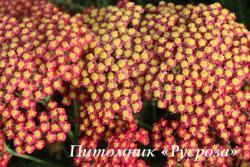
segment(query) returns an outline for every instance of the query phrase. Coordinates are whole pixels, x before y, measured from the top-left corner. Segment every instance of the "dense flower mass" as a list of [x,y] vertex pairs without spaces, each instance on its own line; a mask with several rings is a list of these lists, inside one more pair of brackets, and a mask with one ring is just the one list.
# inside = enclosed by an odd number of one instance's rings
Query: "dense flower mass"
[[32,14],[32,16],[39,15],[45,17],[47,17],[46,12],[49,13],[54,12],[53,10],[59,11],[58,10],[58,9],[51,4],[49,3],[45,0],[35,0],[37,1],[29,0],[0,0],[0,17],[8,16],[13,17],[20,19],[23,17],[31,17]]
[[4,135],[2,131],[0,131],[0,167],[7,167],[8,162],[10,158],[10,157],[9,153],[6,152],[4,147],[5,143],[5,139]]
[[91,99],[91,103],[88,105],[87,110],[89,113],[94,111],[98,118],[102,120],[103,124],[107,124],[113,119],[115,115],[118,115],[125,120],[133,120],[133,113],[140,112],[142,104],[140,96],[141,89],[138,84],[136,78],[141,78],[146,71],[147,64],[153,55],[147,50],[144,42],[144,38],[137,29],[141,20],[142,7],[136,5],[132,3],[128,3],[122,9],[114,6],[110,6],[106,8],[86,10],[83,15],[83,21],[95,34],[95,40],[91,43],[85,49],[87,53],[85,60],[85,68],[82,72],[83,79],[81,83],[83,87],[86,87]]
[[[224,9],[218,4],[214,4],[209,6],[202,5],[196,6],[188,5],[187,7],[170,4],[161,3],[158,7],[151,6],[147,6],[148,13],[142,23],[140,30],[147,35],[150,34],[153,39],[155,44],[153,47],[155,55],[150,64],[144,88],[146,97],[151,98],[153,97],[159,99],[158,108],[166,108],[167,105],[170,112],[179,112],[183,113],[188,111],[189,104],[202,105],[203,100],[208,100],[205,106],[220,108],[233,100],[232,96],[238,93],[248,96],[246,91],[242,90],[243,86],[249,82],[249,42],[249,33],[243,25],[235,22],[235,16]],[[242,102],[241,107],[247,109],[246,102]],[[223,93],[226,99],[219,99]],[[215,93],[214,97],[210,96]],[[213,98],[209,100],[206,98]],[[212,103],[214,101],[218,102]]]
[[[79,140],[79,144],[84,148],[91,149],[99,148],[98,145],[101,142],[107,144],[106,150],[110,149],[123,151],[127,149],[137,149],[139,143],[145,145],[147,145],[149,142],[148,132],[142,128],[139,129],[136,122],[131,122],[125,121],[118,117],[114,119],[110,122],[108,126],[103,126],[102,123],[98,120],[94,114],[88,115],[87,116],[86,112],[81,111],[80,114],[83,123],[81,126],[81,130],[85,130],[84,136]],[[87,157],[80,158],[76,157],[75,160],[75,164],[78,166],[92,166],[90,165],[99,166],[109,166],[113,165],[126,166],[148,166],[142,160],[137,157],[123,156],[117,157],[119,156],[110,157],[106,155],[105,156]]]
[[[0,131],[0,167],[6,166],[10,156],[4,149],[5,140],[11,141],[17,152],[21,154],[43,149],[46,143],[63,142],[71,128],[66,110],[73,109],[79,115],[73,124],[79,123],[80,136],[77,140],[83,148],[92,149],[102,147],[109,149],[135,149],[142,145],[158,150],[170,149],[172,144],[176,144],[182,148],[224,149],[231,148],[237,149],[238,154],[233,157],[203,157],[197,162],[192,158],[185,157],[182,161],[178,161],[179,156],[166,159],[165,166],[171,166],[182,165],[186,167],[193,166],[232,166],[236,162],[250,160],[250,115],[249,110],[250,88],[250,34],[244,25],[237,23],[235,15],[224,9],[217,3],[209,5],[175,5],[171,3],[160,2],[158,6],[150,4],[144,8],[126,0],[119,1],[117,5],[97,9],[93,8],[86,9],[83,13],[71,16],[57,9],[53,5],[42,0],[34,1],[13,0],[9,5],[6,1],[0,0],[0,127],[4,130]],[[73,162],[78,166],[148,166],[140,157],[103,157],[76,157]],[[159,116],[153,119],[152,128],[143,129],[140,123],[144,119],[140,112],[143,107],[143,102],[147,103],[151,101],[156,102],[153,112]],[[73,129],[78,131],[77,126]]]
[[[84,99],[76,99],[81,102],[80,109],[80,129],[83,133],[78,143],[85,147],[96,148],[99,142],[103,141],[107,144],[107,148],[111,148],[118,149],[121,145],[123,149],[127,148],[137,148],[135,141],[139,141],[145,144],[149,143],[146,130],[137,130],[135,120],[133,114],[139,112],[142,106],[141,95],[141,88],[137,82],[136,78],[142,78],[146,70],[146,65],[153,55],[147,50],[142,36],[138,31],[138,27],[141,20],[142,7],[136,5],[132,3],[127,3],[124,7],[120,8],[114,6],[110,6],[106,8],[96,9],[89,9],[84,12],[83,17],[84,24],[92,30],[95,35],[95,40],[83,49],[88,53],[84,59],[85,67],[81,72],[83,79],[81,83],[71,83],[75,87],[82,87],[86,88]],[[76,159],[76,164],[83,165],[94,160],[94,165],[109,165],[113,164],[120,165],[144,165],[144,162],[135,158],[123,158],[119,159],[115,158],[103,157],[105,159],[100,159],[96,158],[88,160],[80,158]],[[115,128],[116,133],[113,133]],[[141,133],[146,135],[141,135]],[[116,143],[114,147],[114,142]]]
[[[0,78],[0,109],[2,117],[3,127],[4,133],[9,140],[13,140],[17,153],[31,153],[36,149],[42,149],[45,145],[45,139],[49,144],[58,141],[64,141],[70,128],[64,108],[57,107],[57,105],[54,101],[50,100],[46,102],[44,111],[38,111],[37,106],[40,101],[53,95],[55,91],[63,91],[63,83],[80,80],[80,70],[82,66],[80,59],[83,54],[83,46],[92,40],[92,36],[77,18],[56,10],[52,10],[51,13],[34,13],[31,18],[22,17],[22,21],[18,21],[16,18],[5,16],[0,19],[0,40],[1,46],[0,69],[1,73]],[[45,14],[42,16],[39,14]]]
[[30,19],[26,19],[21,23],[19,23],[13,18],[6,17],[2,18],[2,30],[0,39],[2,43],[1,54],[1,64],[0,68],[1,72],[1,96],[6,104],[16,100],[16,96],[20,96],[22,100],[21,107],[23,108],[32,106],[28,100],[32,99],[36,101],[42,100],[45,97],[53,94],[53,90],[60,90],[64,80],[69,82],[74,79],[77,79],[79,75],[78,71],[80,67],[76,64],[83,52],[81,47],[91,40],[91,36],[86,34],[86,28],[82,27],[74,18],[70,18],[68,14],[55,15],[51,20],[43,19],[37,28]]
[[[96,34],[100,41],[96,42],[98,49],[89,47],[91,60],[102,59],[87,64],[88,69],[86,73],[87,83],[97,85],[91,88],[91,103],[86,105],[86,109],[90,117],[95,118],[105,115],[110,115],[109,107],[114,110],[113,105],[119,104],[109,91],[99,95],[94,87],[106,90],[98,85],[103,75],[108,74],[109,81],[113,79],[120,85],[119,68],[113,69],[112,64],[103,67],[102,56],[106,60],[108,50],[117,59],[113,62],[118,62],[129,54],[125,47],[133,45],[135,50],[141,48],[145,52],[137,54],[132,50],[132,58],[137,58],[140,54],[142,61],[146,51],[146,62],[137,65],[138,69],[131,68],[129,77],[140,94],[136,97],[141,103],[141,96],[149,100],[156,100],[158,108],[165,109],[174,114],[180,113],[180,117],[169,124],[163,123],[165,127],[160,127],[152,134],[154,148],[160,149],[167,148],[181,139],[178,143],[184,148],[221,148],[236,147],[239,152],[239,159],[249,160],[250,149],[249,144],[249,98],[250,92],[244,88],[249,82],[249,33],[243,25],[236,22],[234,15],[216,3],[208,6],[202,4],[197,6],[189,5],[183,6],[162,2],[158,6],[146,5],[143,19],[139,15],[140,21],[133,21],[133,17],[117,17],[117,11],[129,8],[132,4],[121,5],[119,10],[115,7],[110,7],[103,9],[93,9],[83,14],[84,22],[91,25],[90,29]],[[133,28],[141,37],[134,40],[135,44],[124,43],[124,47],[119,43],[123,43],[124,36],[120,36],[119,40],[113,37],[110,29],[127,19],[131,19],[130,24],[124,24]],[[232,163],[232,158],[209,158],[205,164],[229,165]],[[183,160],[184,165],[193,164],[200,167],[202,163],[194,163],[192,159]],[[173,166],[177,163],[177,159],[168,159],[166,165]],[[170,132],[164,141],[160,141],[166,127]],[[105,125],[106,119],[103,118],[98,129],[104,129],[101,124]],[[109,66],[114,73],[110,79]],[[84,125],[83,131],[89,132]],[[104,106],[100,101],[105,100]],[[103,74],[100,69],[106,70]],[[115,91],[120,92],[121,88]],[[119,50],[114,50],[119,46]],[[128,99],[133,99],[131,95]],[[112,114],[112,119],[116,116]],[[133,75],[134,71],[138,74]],[[157,137],[153,135],[156,132]]]
[[[158,100],[158,107],[167,110],[172,113],[181,113],[181,114],[175,129],[169,129],[171,134],[165,139],[170,141],[163,144],[168,147],[175,141],[173,133],[176,132],[181,139],[179,144],[185,148],[194,147],[236,147],[242,159],[249,160],[250,156],[249,137],[249,108],[250,92],[243,87],[249,83],[249,68],[250,66],[249,47],[250,34],[244,26],[235,21],[235,16],[224,9],[217,3],[207,6],[202,4],[197,6],[190,5],[184,6],[176,5],[169,3],[161,2],[158,7],[149,5],[145,8],[147,12],[139,30],[146,35],[150,35],[154,42],[153,48],[154,52],[154,56],[150,63],[145,77],[144,96],[148,99],[154,98]],[[221,158],[217,159],[208,159],[209,163],[221,166],[229,163],[224,159]],[[156,142],[156,147],[161,147],[161,145]],[[171,166],[172,162],[167,163]],[[169,128],[166,122],[166,128]]]

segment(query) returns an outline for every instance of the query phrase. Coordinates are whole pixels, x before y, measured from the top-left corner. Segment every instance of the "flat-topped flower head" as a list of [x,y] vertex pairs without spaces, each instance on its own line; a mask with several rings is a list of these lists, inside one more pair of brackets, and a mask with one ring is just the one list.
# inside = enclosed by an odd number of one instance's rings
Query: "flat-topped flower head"
[[[77,83],[81,81],[80,70],[82,68],[81,57],[85,55],[82,48],[92,40],[93,36],[82,23],[78,20],[79,16],[71,16],[55,9],[42,13],[39,12],[37,7],[37,11],[29,18],[24,16],[19,20],[16,18],[5,16],[0,19],[0,41],[1,45],[0,58],[0,104],[1,126],[4,134],[8,140],[13,140],[17,153],[31,153],[36,149],[41,149],[45,146],[45,142],[50,143],[58,141],[63,142],[66,138],[66,134],[70,129],[70,125],[67,120],[67,116],[64,108],[57,107],[56,103],[48,99],[52,97],[56,91],[63,92],[63,88],[65,84]],[[43,100],[49,101],[47,111],[40,111],[38,105],[44,105]],[[52,8],[55,8],[50,4],[45,4]]]
[[[148,66],[148,70],[145,76],[144,95],[148,100],[156,99],[158,107],[162,109],[166,109],[171,113],[176,114],[180,113],[179,122],[176,132],[181,139],[181,144],[186,148],[190,148],[190,141],[194,140],[196,144],[201,141],[200,147],[209,147],[210,145],[219,142],[215,139],[219,137],[221,142],[220,147],[228,146],[233,147],[232,143],[228,142],[231,139],[235,142],[241,143],[239,139],[248,138],[247,136],[239,132],[246,128],[246,124],[240,124],[239,117],[243,118],[248,110],[248,101],[243,99],[249,92],[245,87],[249,82],[249,33],[245,27],[241,24],[237,23],[235,15],[224,9],[217,3],[209,5],[200,4],[196,6],[192,5],[181,6],[170,3],[160,2],[158,6],[146,5],[145,10],[145,19],[141,20],[140,31],[145,36],[149,36],[154,40],[154,45],[147,48],[155,53]],[[155,140],[154,147],[161,150],[169,145],[162,146],[167,142],[161,141],[161,136],[166,133],[159,131],[151,137]],[[226,159],[218,159],[209,159],[210,163],[226,164]],[[166,127],[160,127],[161,121],[155,125],[156,129],[162,129],[164,132],[171,124]],[[170,166],[176,164],[176,159],[171,159],[166,163]],[[238,148],[243,148],[243,144],[238,144]],[[170,139],[165,139],[172,142],[177,138]]]

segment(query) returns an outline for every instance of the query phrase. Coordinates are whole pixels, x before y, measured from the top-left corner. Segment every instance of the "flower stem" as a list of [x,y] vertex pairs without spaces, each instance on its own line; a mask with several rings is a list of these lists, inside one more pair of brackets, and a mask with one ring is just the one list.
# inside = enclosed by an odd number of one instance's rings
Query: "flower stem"
[[5,146],[5,150],[8,152],[13,156],[28,160],[41,164],[51,167],[63,167],[63,166],[56,164],[51,163],[41,159],[28,155],[24,154],[21,155],[17,153],[6,145]]
[[152,109],[153,122],[155,122],[157,119],[157,106],[156,101],[157,100],[153,99],[151,104],[152,104],[153,111]]
[[137,120],[136,119],[136,123],[140,126],[150,131],[152,131],[152,127],[149,125],[141,121]]
[[[73,100],[73,104],[74,118],[79,118],[78,104],[76,100]],[[77,140],[79,136],[79,126],[77,122],[75,120],[74,124],[75,128],[75,136]]]
[[46,106],[46,105],[51,98],[50,96],[46,96],[45,98],[44,96],[44,99],[40,101],[37,102],[43,105]]
[[76,144],[77,142],[77,140],[73,134],[73,132],[71,130],[69,133],[68,131],[68,136],[70,139],[72,143]]

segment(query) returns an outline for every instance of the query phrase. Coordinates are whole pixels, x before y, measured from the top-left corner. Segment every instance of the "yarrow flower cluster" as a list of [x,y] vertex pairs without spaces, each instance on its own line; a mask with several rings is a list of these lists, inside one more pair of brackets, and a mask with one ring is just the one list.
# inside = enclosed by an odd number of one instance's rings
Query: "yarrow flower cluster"
[[10,158],[10,154],[6,152],[4,147],[5,145],[5,139],[4,135],[2,131],[0,131],[0,167],[7,167],[8,162]]
[[[93,8],[86,9],[82,14],[77,14],[73,17],[59,10],[45,1],[32,1],[14,0],[9,5],[0,0],[0,74],[0,125],[3,130],[0,133],[0,150],[3,154],[0,158],[6,167],[9,157],[4,150],[4,140],[12,140],[17,153],[31,153],[36,149],[40,150],[44,148],[45,144],[64,141],[71,127],[68,120],[66,110],[71,104],[79,115],[75,122],[80,124],[79,129],[81,133],[78,142],[83,148],[92,149],[100,147],[100,143],[104,143],[106,149],[136,149],[139,144],[148,145],[157,150],[170,149],[172,144],[176,144],[183,148],[225,149],[230,148],[236,148],[238,153],[235,157],[217,157],[201,158],[199,162],[195,162],[193,158],[187,157],[178,163],[179,156],[166,159],[166,166],[175,166],[181,164],[186,167],[193,166],[230,166],[237,161],[250,161],[250,116],[249,111],[250,91],[249,87],[250,79],[250,58],[249,54],[250,40],[250,34],[244,25],[237,23],[235,15],[224,9],[217,3],[209,5],[175,5],[171,3],[160,2],[158,6],[150,4],[144,8],[126,0],[119,1],[117,5],[97,9]],[[73,162],[78,166],[148,166],[140,157],[103,157],[76,157]],[[143,103],[143,99],[156,102],[157,106],[161,111],[161,119],[154,122],[150,132],[138,126]],[[56,99],[55,94],[60,94],[60,100]]]
[[[32,17],[38,14],[39,12],[39,15],[44,17],[48,16],[43,12],[49,11],[50,13],[54,10],[59,10],[51,4],[49,3],[45,0],[38,0],[34,1],[30,0],[0,0],[0,17],[8,16],[17,18],[19,19],[23,17],[31,17],[32,14]],[[50,9],[54,9],[52,10]]]
[[[223,8],[217,3],[208,6],[201,4],[197,6],[190,5],[184,6],[162,2],[157,6],[147,5],[144,12],[139,15],[140,20],[138,26],[132,17],[116,19],[117,13],[111,12],[127,9],[131,14],[130,3],[122,4],[119,10],[112,6],[102,9],[87,10],[83,15],[84,22],[88,24],[99,40],[95,44],[95,48],[90,45],[87,49],[91,51],[87,56],[87,60],[101,59],[87,64],[88,69],[85,73],[87,78],[85,86],[91,85],[90,94],[91,100],[89,104],[86,103],[82,128],[83,134],[89,133],[89,136],[105,131],[106,119],[97,120],[105,114],[109,115],[110,111],[106,107],[114,109],[112,105],[116,105],[116,98],[110,98],[110,93],[104,93],[98,96],[97,90],[106,90],[98,85],[104,73],[108,74],[109,81],[113,79],[120,85],[119,69],[111,65],[104,67],[101,61],[106,59],[108,50],[116,58],[115,63],[124,58],[118,55],[127,55],[126,46],[131,44],[124,44],[125,48],[121,47],[119,51],[115,50],[124,37],[120,36],[120,40],[116,40],[112,35],[110,28],[120,24],[120,21],[131,19],[130,24],[125,24],[134,29],[141,36],[135,40],[134,49],[140,44],[144,52],[140,54],[143,61],[145,50],[147,54],[147,61],[137,66],[139,70],[131,70],[129,77],[135,85],[135,89],[139,91],[138,97],[139,103],[144,98],[149,101],[156,100],[158,109],[168,109],[166,114],[175,115],[178,119],[172,120],[167,116],[154,125],[152,135],[153,147],[159,150],[170,147],[173,143],[177,143],[183,148],[216,148],[220,149],[231,148],[236,148],[238,152],[237,159],[249,160],[250,149],[249,144],[249,90],[245,89],[250,80],[249,76],[249,33],[243,25],[236,22],[234,14]],[[204,164],[230,165],[233,161],[232,157],[226,158],[219,157],[206,160],[197,163],[190,159],[183,159],[182,164],[186,166],[194,165],[199,167]],[[172,166],[176,165],[178,157],[167,160],[166,166]],[[110,79],[108,72],[109,66],[114,73]],[[95,129],[87,128],[93,122]],[[132,58],[139,57],[132,51]],[[126,120],[124,115],[117,115]],[[104,106],[100,101],[105,100]],[[106,70],[102,74],[100,69]],[[132,75],[135,71],[139,75]],[[116,118],[113,113],[111,119]],[[115,91],[120,92],[121,88]],[[131,95],[128,99],[133,99]]]
[[[154,56],[149,65],[145,76],[144,95],[147,99],[157,99],[159,108],[166,109],[171,113],[180,113],[178,124],[174,123],[174,127],[169,127],[166,122],[166,128],[171,128],[168,130],[164,130],[162,135],[169,132],[168,136],[165,136],[168,141],[162,145],[169,147],[176,139],[173,134],[176,132],[181,145],[185,148],[194,147],[235,147],[239,150],[240,159],[249,160],[250,156],[249,133],[249,108],[250,92],[243,87],[249,83],[249,69],[250,65],[249,48],[249,44],[250,34],[244,26],[235,21],[235,16],[224,9],[217,3],[207,6],[202,4],[197,6],[190,5],[184,6],[176,5],[169,3],[161,2],[158,7],[150,5],[146,6],[146,14],[140,28],[141,32],[151,36],[154,41]],[[216,164],[222,166],[228,163],[225,158],[214,159],[207,160],[212,164]],[[161,143],[155,142],[156,148],[161,147]],[[173,165],[172,162],[167,162],[169,166]]]
[[[213,98],[207,102],[206,106],[213,106],[217,108],[221,107],[227,103],[230,103],[233,98],[227,99],[223,99],[220,95],[224,94],[229,96],[234,95],[239,92],[247,95],[242,88],[249,80],[249,51],[248,47],[249,33],[243,25],[235,22],[235,16],[224,9],[218,4],[214,4],[209,6],[202,5],[196,6],[189,5],[186,7],[170,4],[161,3],[158,7],[148,6],[149,14],[147,13],[140,29],[146,34],[150,34],[156,43],[153,47],[155,55],[150,64],[148,73],[145,77],[146,81],[144,88],[146,97],[150,99],[153,97],[159,99],[158,104],[158,108],[166,108],[167,104],[170,111],[176,113],[178,112],[183,113],[187,111],[190,112],[188,108],[191,104],[200,105],[204,99]],[[241,102],[242,107],[246,109],[246,102]],[[151,23],[158,21],[157,25]],[[210,96],[215,93],[214,97]],[[173,11],[172,15],[169,11]],[[212,103],[214,101],[218,102]]]
[[138,85],[136,78],[141,78],[146,71],[146,64],[151,59],[152,55],[146,48],[143,37],[137,30],[141,19],[142,7],[136,5],[128,2],[124,8],[119,8],[114,6],[110,6],[106,8],[86,10],[83,16],[83,21],[95,34],[95,40],[84,48],[87,54],[84,60],[85,64],[85,67],[81,73],[83,78],[81,85],[85,87],[91,99],[91,102],[86,109],[89,114],[93,112],[98,115],[98,118],[102,120],[103,124],[107,124],[117,115],[121,116],[124,120],[133,120],[133,113],[140,112],[142,103],[140,99],[140,95],[141,89]]
[[[84,99],[77,99],[81,102],[80,109],[80,129],[82,132],[82,136],[79,141],[80,146],[91,148],[97,148],[99,142],[103,141],[107,144],[107,148],[119,149],[132,148],[137,148],[136,140],[146,145],[149,143],[148,132],[142,129],[138,129],[133,115],[141,110],[142,106],[141,95],[142,90],[139,82],[143,83],[143,76],[146,72],[146,66],[153,55],[146,48],[146,43],[143,42],[144,38],[138,30],[141,19],[141,15],[143,11],[142,7],[130,2],[125,4],[121,9],[115,6],[110,6],[106,8],[94,9],[88,9],[83,12],[83,22],[95,35],[95,40],[88,45],[84,49],[87,53],[86,57],[84,60],[86,68],[82,70],[83,81],[78,84],[87,89],[82,93],[86,95]],[[134,165],[143,166],[146,164],[143,161],[136,158],[124,157],[102,157],[100,160],[97,156],[90,159],[75,158],[75,163],[80,166],[87,164],[93,160],[95,165]]]
[[[84,113],[82,111],[81,114],[84,124],[82,127],[84,126],[87,128],[83,137],[79,140],[78,144],[87,149],[93,149],[98,148],[98,143],[102,142],[106,142],[107,147],[105,147],[106,150],[110,149],[123,151],[129,149],[137,149],[139,143],[143,145],[148,145],[149,139],[148,133],[145,129],[141,128],[139,129],[136,122],[130,123],[132,122],[125,121],[119,118],[113,119],[108,126],[102,128],[100,127],[96,127],[96,124],[102,124],[96,120],[90,120],[91,116],[89,118],[83,117]],[[130,166],[148,166],[142,160],[137,157],[123,156],[117,156],[109,157],[107,155],[103,156],[78,157],[75,158],[74,161],[77,166],[92,166],[90,165],[101,166],[121,165]],[[94,121],[93,123],[90,121]]]
[[0,80],[0,109],[3,125],[3,131],[8,140],[12,140],[17,153],[31,153],[36,149],[41,149],[45,146],[45,142],[52,143],[56,141],[64,141],[66,137],[66,133],[70,131],[70,125],[67,120],[67,116],[64,108],[57,107],[57,103],[52,100],[48,100],[44,105],[45,110],[39,111],[37,108],[38,103],[47,98],[53,96],[55,91],[63,92],[65,83],[75,82],[75,80],[81,80],[80,73],[83,64],[79,58],[84,55],[82,47],[92,40],[92,36],[77,18],[77,16],[72,17],[58,10],[53,10],[42,13],[38,11],[34,13],[30,18],[24,17],[19,22],[16,18],[5,16],[0,19],[0,40],[1,46],[0,69],[1,73]]

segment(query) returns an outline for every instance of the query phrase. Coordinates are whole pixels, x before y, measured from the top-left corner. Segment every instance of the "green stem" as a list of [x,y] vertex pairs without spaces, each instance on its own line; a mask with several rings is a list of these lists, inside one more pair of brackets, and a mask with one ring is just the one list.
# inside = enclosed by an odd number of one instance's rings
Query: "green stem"
[[[76,100],[73,100],[73,104],[74,118],[79,118],[78,104]],[[75,130],[75,137],[78,138],[79,136],[79,126],[77,122],[74,122]]]
[[46,96],[43,100],[37,102],[39,103],[45,106],[46,106],[46,105],[51,98],[50,96]]
[[21,155],[15,152],[15,151],[11,149],[6,145],[5,146],[5,150],[11,154],[13,156],[28,160],[41,164],[51,167],[63,167],[63,166],[51,163],[41,159],[28,155],[24,154]]
[[20,97],[20,94],[16,92],[14,92],[14,96],[15,95],[18,97]]
[[152,131],[152,127],[149,125],[141,121],[137,120],[136,119],[136,123],[140,126],[150,131]]
[[152,110],[153,121],[154,123],[157,119],[157,107],[156,100],[154,99],[152,100],[152,104],[153,112]]
[[72,143],[76,144],[77,142],[77,140],[74,136],[72,131],[71,130],[68,134],[69,137]]

